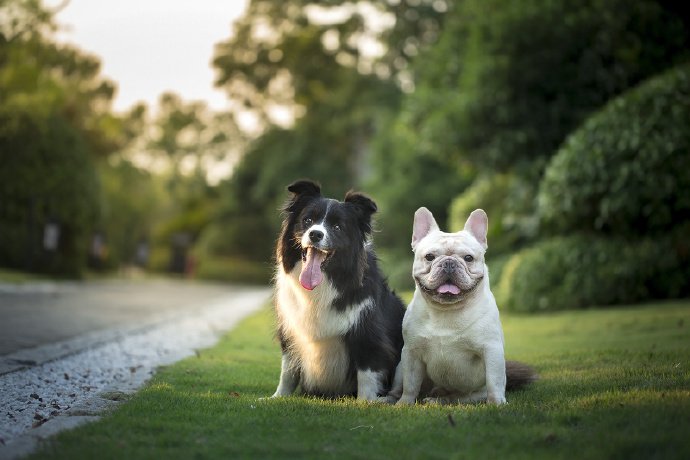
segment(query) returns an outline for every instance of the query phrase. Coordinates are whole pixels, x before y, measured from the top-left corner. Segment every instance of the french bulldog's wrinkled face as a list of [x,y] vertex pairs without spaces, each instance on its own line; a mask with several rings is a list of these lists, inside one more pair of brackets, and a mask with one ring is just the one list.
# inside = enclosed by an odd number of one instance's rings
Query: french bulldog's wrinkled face
[[440,231],[430,211],[425,208],[420,208],[415,215],[412,246],[415,254],[413,266],[413,276],[418,287],[427,299],[442,306],[449,306],[460,302],[473,292],[484,278],[485,272],[486,231],[488,222],[484,211],[476,210],[471,215],[462,231],[455,233],[447,233]]

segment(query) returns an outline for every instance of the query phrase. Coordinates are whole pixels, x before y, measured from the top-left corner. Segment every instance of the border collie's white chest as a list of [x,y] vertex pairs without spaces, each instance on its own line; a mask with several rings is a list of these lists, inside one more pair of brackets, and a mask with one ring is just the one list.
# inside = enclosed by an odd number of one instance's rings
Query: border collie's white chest
[[371,306],[371,300],[339,311],[332,306],[339,294],[328,279],[311,291],[304,289],[299,282],[300,263],[288,274],[279,269],[276,279],[276,301],[277,311],[284,331],[290,336],[292,345],[290,354],[295,360],[294,365],[300,366],[302,387],[307,391],[316,388],[325,393],[341,394],[354,392],[357,388],[355,379],[349,373],[351,364],[347,349],[342,338],[358,321],[363,310]]

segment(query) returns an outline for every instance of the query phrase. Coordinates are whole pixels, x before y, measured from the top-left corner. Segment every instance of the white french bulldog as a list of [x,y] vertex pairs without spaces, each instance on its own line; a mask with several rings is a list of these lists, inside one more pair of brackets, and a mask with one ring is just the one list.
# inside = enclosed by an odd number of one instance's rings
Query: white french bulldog
[[510,362],[507,370],[504,355],[504,338],[496,302],[490,289],[488,269],[483,259],[487,246],[488,217],[482,209],[474,210],[467,220],[463,230],[456,233],[445,233],[440,230],[431,212],[423,207],[415,212],[412,241],[414,254],[413,273],[416,289],[403,320],[404,345],[389,400],[398,399],[397,404],[414,404],[421,394],[428,395],[424,402],[453,403],[487,402],[497,404],[505,403],[506,384],[516,387],[534,381],[535,375],[530,367],[520,363]]

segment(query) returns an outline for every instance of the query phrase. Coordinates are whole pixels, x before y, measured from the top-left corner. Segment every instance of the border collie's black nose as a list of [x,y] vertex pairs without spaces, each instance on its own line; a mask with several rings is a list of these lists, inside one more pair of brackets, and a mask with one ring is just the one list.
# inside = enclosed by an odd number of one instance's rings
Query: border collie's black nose
[[317,230],[313,230],[309,232],[309,238],[311,242],[316,243],[320,242],[323,238],[325,234],[321,231]]

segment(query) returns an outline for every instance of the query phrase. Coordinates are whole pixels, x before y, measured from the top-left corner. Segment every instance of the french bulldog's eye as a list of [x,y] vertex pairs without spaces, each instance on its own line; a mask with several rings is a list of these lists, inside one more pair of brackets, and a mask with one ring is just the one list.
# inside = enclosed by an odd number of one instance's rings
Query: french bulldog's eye
[[430,253],[430,254],[425,255],[425,259],[428,261],[433,261],[435,259],[435,255]]
[[313,222],[313,220],[311,218],[307,217],[308,218],[304,218],[303,221],[304,225],[310,226]]
[[474,260],[473,256],[469,255],[466,255],[463,257],[466,262],[468,262],[468,263],[473,261]]

